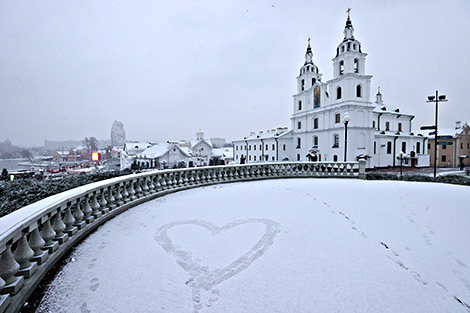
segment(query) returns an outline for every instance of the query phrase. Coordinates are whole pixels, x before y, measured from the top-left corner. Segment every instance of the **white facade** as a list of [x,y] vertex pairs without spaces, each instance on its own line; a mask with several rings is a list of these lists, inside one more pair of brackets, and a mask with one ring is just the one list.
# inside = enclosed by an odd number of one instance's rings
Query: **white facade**
[[[395,155],[401,151],[414,155],[414,166],[429,166],[429,157],[426,153],[425,137],[414,135],[411,131],[411,122],[414,116],[389,107],[383,103],[382,96],[379,91],[374,102],[371,101],[370,85],[372,76],[365,74],[365,63],[367,54],[362,51],[361,43],[355,39],[352,23],[348,16],[344,32],[344,40],[338,45],[333,62],[333,79],[323,83],[321,73],[313,61],[313,54],[309,41],[305,57],[305,61],[297,78],[297,92],[293,96],[293,113],[291,117],[291,131],[285,131],[281,139],[288,149],[282,153],[282,157],[266,156],[267,152],[262,150],[254,151],[249,147],[271,147],[267,142],[274,141],[275,135],[267,136],[262,132],[250,135],[243,140],[233,141],[235,161],[239,161],[242,153],[237,147],[243,146],[247,162],[264,161],[280,161],[286,158],[292,161],[345,161],[350,161],[362,157],[367,158],[367,167],[383,167],[395,165]],[[346,125],[346,115],[349,120]]]

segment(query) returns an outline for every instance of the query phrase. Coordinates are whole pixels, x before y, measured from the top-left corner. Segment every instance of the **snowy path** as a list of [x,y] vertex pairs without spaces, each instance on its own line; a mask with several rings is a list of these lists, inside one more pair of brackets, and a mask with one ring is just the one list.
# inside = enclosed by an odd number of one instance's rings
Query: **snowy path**
[[470,312],[470,189],[466,187],[438,184],[330,179],[291,179],[227,184],[186,191],[163,197],[135,208],[109,221],[82,243],[73,254],[72,259],[52,284],[38,312],[329,312]]

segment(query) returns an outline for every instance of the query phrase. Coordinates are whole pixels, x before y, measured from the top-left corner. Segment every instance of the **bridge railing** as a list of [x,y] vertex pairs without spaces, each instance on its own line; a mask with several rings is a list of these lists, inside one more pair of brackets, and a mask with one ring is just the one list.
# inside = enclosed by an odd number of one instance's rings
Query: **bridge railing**
[[9,312],[18,312],[51,267],[73,246],[104,222],[130,208],[163,195],[182,190],[208,185],[233,182],[267,179],[308,177],[365,178],[365,161],[358,162],[283,162],[203,167],[146,172],[119,177],[82,186],[47,198],[27,206],[0,219],[0,313]]

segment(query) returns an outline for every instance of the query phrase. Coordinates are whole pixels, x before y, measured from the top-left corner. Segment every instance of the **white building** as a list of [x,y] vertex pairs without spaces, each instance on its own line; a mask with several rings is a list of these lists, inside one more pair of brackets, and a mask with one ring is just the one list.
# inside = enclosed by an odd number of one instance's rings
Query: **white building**
[[367,157],[367,167],[383,167],[395,165],[395,154],[401,151],[413,156],[413,166],[429,166],[429,157],[426,153],[425,137],[414,135],[411,131],[411,123],[414,116],[393,108],[383,103],[380,89],[372,103],[370,86],[372,75],[366,75],[365,69],[366,53],[362,52],[361,43],[355,39],[352,23],[348,15],[345,28],[343,41],[338,45],[333,62],[333,79],[323,83],[321,73],[313,61],[313,55],[309,40],[304,63],[297,78],[297,93],[293,95],[293,113],[291,117],[291,130],[284,129],[281,133],[279,129],[266,132],[253,133],[241,140],[234,141],[234,157],[237,162],[244,156],[247,162],[264,161],[280,161],[286,158],[295,161],[332,161],[355,160],[360,157]]
[[123,146],[126,142],[126,134],[125,132],[123,123],[115,120],[112,126],[111,131],[111,145],[114,146]]

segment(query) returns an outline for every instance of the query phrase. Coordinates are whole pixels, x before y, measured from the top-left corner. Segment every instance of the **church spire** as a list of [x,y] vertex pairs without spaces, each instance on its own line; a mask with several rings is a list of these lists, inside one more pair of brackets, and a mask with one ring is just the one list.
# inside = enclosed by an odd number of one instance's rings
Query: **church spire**
[[346,23],[344,31],[343,30],[344,36],[344,41],[348,40],[349,39],[354,39],[354,34],[353,36],[354,29],[350,18],[350,14],[351,8],[347,8],[349,9],[346,11],[348,13],[348,17]]
[[305,56],[305,61],[304,65],[309,64],[313,64],[313,55],[312,50],[310,44],[310,38],[308,38],[308,45]]

